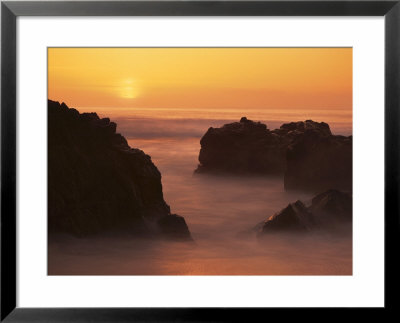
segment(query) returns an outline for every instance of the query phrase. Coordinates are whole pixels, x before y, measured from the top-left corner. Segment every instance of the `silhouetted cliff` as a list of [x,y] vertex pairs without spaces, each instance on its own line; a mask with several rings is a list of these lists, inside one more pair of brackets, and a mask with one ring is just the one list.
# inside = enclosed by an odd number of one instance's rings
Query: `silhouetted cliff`
[[161,175],[149,156],[140,150],[130,148],[125,138],[116,132],[116,124],[107,118],[100,119],[96,113],[80,113],[76,110],[68,108],[65,104],[48,100],[48,215],[49,233],[61,232],[81,236],[93,234],[118,233],[124,232],[138,236],[161,236],[180,239],[190,239],[190,234],[184,219],[179,216],[170,213],[170,208],[163,199]]

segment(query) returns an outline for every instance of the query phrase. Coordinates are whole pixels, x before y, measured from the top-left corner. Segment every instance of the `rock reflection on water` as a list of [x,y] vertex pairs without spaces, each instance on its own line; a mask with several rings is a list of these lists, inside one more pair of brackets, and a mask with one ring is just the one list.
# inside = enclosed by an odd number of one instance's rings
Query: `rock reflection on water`
[[344,228],[343,234],[331,233],[315,233],[305,236],[275,235],[258,241],[253,235],[245,236],[238,233],[250,229],[291,202],[300,199],[308,204],[313,195],[301,192],[284,192],[282,178],[234,177],[193,175],[200,147],[199,138],[169,138],[148,139],[132,138],[129,141],[130,146],[142,149],[149,154],[161,173],[165,200],[171,207],[172,212],[184,216],[196,243],[185,243],[161,241],[137,240],[123,237],[82,239],[67,237],[49,243],[49,274],[62,275],[252,275],[352,275],[352,247],[351,228]]

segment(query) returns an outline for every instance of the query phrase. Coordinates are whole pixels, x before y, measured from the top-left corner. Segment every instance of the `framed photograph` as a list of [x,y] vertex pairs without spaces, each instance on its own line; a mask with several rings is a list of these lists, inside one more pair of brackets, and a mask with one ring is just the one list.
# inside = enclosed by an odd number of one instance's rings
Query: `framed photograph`
[[6,322],[33,321],[70,322],[103,321],[238,321],[273,309],[316,308],[396,308],[393,294],[399,283],[395,263],[399,242],[399,139],[400,1],[45,1],[41,2],[3,1],[1,7],[2,41],[1,122],[1,320]]

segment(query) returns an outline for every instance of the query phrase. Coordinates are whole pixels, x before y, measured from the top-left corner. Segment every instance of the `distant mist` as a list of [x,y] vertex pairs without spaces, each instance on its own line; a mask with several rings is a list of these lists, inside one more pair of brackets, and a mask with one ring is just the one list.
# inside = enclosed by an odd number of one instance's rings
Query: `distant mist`
[[[197,137],[200,139],[210,127],[220,127],[228,123],[240,121],[237,119],[217,119],[187,118],[168,119],[164,118],[113,118],[112,120],[118,124],[117,131],[121,133],[128,138],[153,138],[186,137]],[[335,123],[331,126],[331,130],[334,134],[351,135],[353,131],[349,127],[348,123]],[[268,121],[253,119],[256,121],[260,121],[267,124],[268,129],[272,130],[280,127],[284,123],[290,122],[288,121]],[[300,120],[292,120],[296,122]]]

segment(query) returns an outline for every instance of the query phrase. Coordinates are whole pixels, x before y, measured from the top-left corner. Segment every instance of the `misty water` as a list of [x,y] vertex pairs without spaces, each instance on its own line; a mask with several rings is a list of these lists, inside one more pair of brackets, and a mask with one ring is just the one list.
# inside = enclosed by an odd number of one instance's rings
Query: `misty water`
[[[49,245],[49,274],[97,275],[352,275],[352,250],[351,227],[344,233],[332,233],[316,232],[301,236],[277,235],[260,240],[253,234],[247,233],[258,224],[291,203],[299,199],[308,204],[313,195],[305,192],[285,192],[282,177],[230,176],[194,175],[193,171],[197,168],[201,134],[207,130],[204,120],[185,124],[184,131],[176,134],[176,127],[164,128],[164,136],[159,136],[160,120],[147,119],[144,127],[143,120],[131,119],[117,121],[120,131],[126,136],[131,147],[139,148],[149,154],[162,175],[164,198],[171,208],[171,212],[184,216],[193,237],[194,243],[140,240],[123,237],[118,238],[88,239],[65,238],[59,243],[55,242]],[[226,122],[215,120],[208,125],[220,126]],[[183,122],[178,120],[172,120],[176,123]]]

